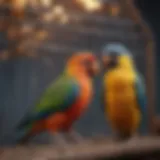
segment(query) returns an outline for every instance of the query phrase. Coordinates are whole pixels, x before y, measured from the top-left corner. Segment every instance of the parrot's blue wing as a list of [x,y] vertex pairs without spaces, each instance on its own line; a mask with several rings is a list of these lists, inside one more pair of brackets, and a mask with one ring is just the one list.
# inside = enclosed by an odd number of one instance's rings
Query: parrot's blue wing
[[146,123],[147,117],[146,112],[147,114],[146,107],[147,103],[146,94],[145,83],[142,76],[141,75],[137,75],[135,85],[137,99],[140,111],[141,111],[142,120],[141,121],[140,129],[143,133],[146,129]]
[[135,86],[137,99],[140,109],[142,113],[146,111],[146,97],[145,84],[142,78],[142,76],[137,76],[136,79]]

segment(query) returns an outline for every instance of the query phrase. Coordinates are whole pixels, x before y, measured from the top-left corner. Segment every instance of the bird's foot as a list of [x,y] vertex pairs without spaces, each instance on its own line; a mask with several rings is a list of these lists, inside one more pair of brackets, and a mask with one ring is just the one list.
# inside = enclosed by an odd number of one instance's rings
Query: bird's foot
[[132,135],[131,140],[135,140],[136,139],[141,135],[137,132]]
[[59,133],[54,133],[54,143],[59,150],[66,151],[68,148],[68,143],[65,141],[64,136],[63,136]]
[[73,130],[72,130],[68,132],[67,135],[67,136],[70,140],[75,142],[76,143],[82,143],[83,140],[84,142],[84,138],[77,132]]
[[117,134],[114,139],[116,142],[124,142],[128,141],[131,137],[130,135],[124,134]]

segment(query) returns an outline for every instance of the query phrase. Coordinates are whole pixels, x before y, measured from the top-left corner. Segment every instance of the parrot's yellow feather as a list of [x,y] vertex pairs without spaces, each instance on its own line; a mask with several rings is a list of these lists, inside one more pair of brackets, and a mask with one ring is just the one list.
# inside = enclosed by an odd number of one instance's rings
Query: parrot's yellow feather
[[106,87],[105,95],[104,99],[105,99],[106,106],[105,111],[107,119],[108,118],[111,125],[114,129],[127,134],[130,134],[137,130],[138,126],[139,128],[140,120],[141,120],[139,107],[137,103],[136,95],[134,86],[135,80],[136,75],[135,74],[133,66],[131,62],[128,58],[121,56],[119,62],[119,66],[107,72],[104,76],[104,83]]

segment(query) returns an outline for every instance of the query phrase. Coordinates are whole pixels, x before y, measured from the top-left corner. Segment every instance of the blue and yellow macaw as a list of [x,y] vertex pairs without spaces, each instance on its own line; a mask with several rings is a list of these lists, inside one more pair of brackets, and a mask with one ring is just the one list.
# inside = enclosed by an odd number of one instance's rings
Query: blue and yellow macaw
[[118,135],[120,139],[128,138],[137,132],[138,129],[146,112],[146,102],[145,87],[144,82],[142,76],[138,72],[133,60],[132,54],[128,50],[126,47],[119,43],[107,44],[103,51],[102,58],[103,65],[105,70],[103,86],[103,98],[104,106],[103,108],[106,116],[112,128]]

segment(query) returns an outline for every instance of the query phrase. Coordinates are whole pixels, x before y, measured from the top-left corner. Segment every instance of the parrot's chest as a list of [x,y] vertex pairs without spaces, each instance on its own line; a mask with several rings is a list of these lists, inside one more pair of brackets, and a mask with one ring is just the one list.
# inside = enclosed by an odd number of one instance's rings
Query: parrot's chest
[[134,93],[135,92],[130,89],[126,90],[122,92],[113,92],[115,91],[108,93],[107,98],[107,109],[110,114],[117,117],[121,117],[124,116],[122,117],[130,116],[130,115],[134,109],[135,108],[137,108],[136,103],[136,98]]
[[91,100],[93,92],[92,82],[91,84],[90,80],[86,79],[87,80],[83,79],[81,80],[80,81],[81,89],[81,93],[77,101],[77,103],[80,105],[77,105],[81,108],[84,108],[88,105]]
[[135,98],[136,93],[135,95],[134,81],[134,77],[131,75],[124,74],[124,75],[119,73],[119,74],[108,77],[106,84],[107,86],[107,92],[106,90],[107,95],[106,96],[107,104],[115,106],[127,106],[134,103],[136,96]]
[[90,79],[84,78],[82,78],[82,77],[78,79],[81,90],[80,88],[80,94],[75,103],[71,108],[69,111],[70,117],[73,117],[70,119],[77,119],[84,111],[88,106],[89,102],[90,103],[93,93],[93,87],[91,82]]
[[105,97],[107,113],[107,115],[109,118],[113,126],[114,126],[117,128],[119,127],[124,129],[126,128],[127,129],[132,128],[132,127],[137,125],[139,121],[139,112],[136,99],[136,94],[134,86],[134,77],[133,75],[121,74],[123,73],[108,77],[107,82],[107,89]]

